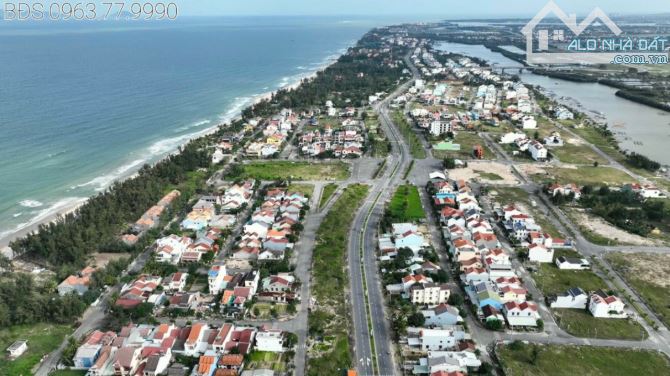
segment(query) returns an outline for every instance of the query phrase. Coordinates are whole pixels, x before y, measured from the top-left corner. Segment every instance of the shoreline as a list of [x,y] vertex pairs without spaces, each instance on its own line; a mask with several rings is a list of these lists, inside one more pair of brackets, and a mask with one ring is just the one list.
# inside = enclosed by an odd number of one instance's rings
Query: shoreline
[[[247,105],[242,106],[236,111],[230,114],[227,118],[223,118],[214,125],[210,127],[196,132],[188,136],[188,138],[160,157],[148,163],[155,164],[178,151],[180,147],[195,139],[207,136],[215,132],[222,126],[233,122],[241,118],[242,111],[265,100],[269,100],[276,93],[281,90],[293,90],[301,85],[302,80],[314,78],[319,72],[324,70],[330,66],[345,53],[339,50],[337,54],[332,54],[326,57],[323,63],[315,67],[313,71],[309,71],[304,73],[292,76],[290,81],[278,88],[253,96]],[[38,230],[41,225],[55,222],[61,217],[76,211],[77,209],[86,204],[93,195],[86,197],[70,197],[75,201],[58,207],[58,202],[51,206],[57,206],[48,212],[37,215],[24,225],[20,224],[14,229],[9,229],[5,230],[6,234],[0,236],[0,250],[2,250],[15,240],[26,236]],[[115,182],[126,180],[136,176],[138,167],[134,168],[112,180],[105,186],[103,192]],[[69,198],[63,198],[60,200],[66,200]]]

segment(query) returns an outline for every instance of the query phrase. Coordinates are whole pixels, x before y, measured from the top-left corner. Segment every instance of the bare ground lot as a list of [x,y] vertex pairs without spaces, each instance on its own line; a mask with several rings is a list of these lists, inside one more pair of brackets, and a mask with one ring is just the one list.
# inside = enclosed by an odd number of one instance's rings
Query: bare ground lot
[[612,244],[619,244],[642,245],[646,246],[658,244],[656,242],[638,235],[629,233],[610,224],[601,218],[591,215],[580,209],[569,209],[570,215],[580,226],[593,233],[597,237],[611,240]]
[[476,178],[483,182],[493,185],[509,185],[518,184],[519,182],[512,173],[509,167],[501,163],[486,161],[472,161],[468,163],[468,167],[449,170],[450,178],[458,180],[461,179],[468,181]]

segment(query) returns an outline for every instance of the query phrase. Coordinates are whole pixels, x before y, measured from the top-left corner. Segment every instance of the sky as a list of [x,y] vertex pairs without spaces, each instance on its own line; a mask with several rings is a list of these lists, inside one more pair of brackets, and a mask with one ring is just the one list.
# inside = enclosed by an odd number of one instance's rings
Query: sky
[[[283,15],[392,16],[403,16],[407,17],[422,16],[432,19],[531,16],[541,9],[548,0],[373,0],[173,0],[180,4],[180,15],[228,15],[232,16],[249,15],[261,15],[272,16]],[[623,0],[554,0],[567,13],[586,14],[596,7],[600,7],[609,15],[624,14],[654,14],[670,12],[670,3],[666,0],[645,0],[641,1]],[[423,17],[417,17],[418,21]]]

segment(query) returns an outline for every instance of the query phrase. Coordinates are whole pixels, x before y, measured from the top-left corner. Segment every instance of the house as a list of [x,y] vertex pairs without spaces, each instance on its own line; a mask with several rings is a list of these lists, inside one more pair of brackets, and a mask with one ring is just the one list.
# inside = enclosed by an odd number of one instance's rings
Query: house
[[544,138],[544,144],[548,147],[559,147],[564,145],[563,139],[561,137],[560,133],[556,132],[552,132],[550,135]]
[[447,302],[450,295],[450,291],[447,284],[423,283],[417,283],[410,287],[410,301],[414,304],[420,304],[435,305]]
[[447,376],[462,375],[470,369],[475,369],[481,366],[481,362],[474,353],[466,351],[429,351],[426,358],[420,358],[418,366],[414,366],[414,374],[418,374],[443,375]]
[[590,300],[588,308],[594,317],[603,318],[625,318],[627,315],[624,310],[625,306],[621,299],[613,295],[609,295],[602,290],[598,290],[590,296]]
[[170,348],[163,352],[162,348],[159,352],[151,355],[147,358],[143,372],[143,376],[156,376],[164,374],[168,367],[170,363],[171,359],[171,353]]
[[529,143],[528,148],[529,153],[530,153],[532,158],[537,161],[546,161],[548,154],[547,150],[539,141],[535,140],[534,140]]
[[586,309],[587,304],[588,300],[588,296],[582,289],[577,287],[578,288],[572,288],[563,293],[554,295],[547,298],[551,308],[563,308],[582,309]]
[[28,348],[27,344],[27,340],[18,340],[14,342],[6,349],[6,350],[8,354],[11,359],[15,359],[23,354]]
[[547,248],[543,245],[534,243],[529,245],[528,250],[528,257],[529,261],[533,262],[544,263],[549,263],[553,262],[554,251],[553,248]]
[[280,273],[277,275],[273,275],[263,279],[262,283],[262,290],[269,292],[284,292],[292,290],[293,284],[295,278],[291,274],[287,273]]
[[194,369],[191,376],[213,376],[217,368],[217,363],[218,357],[213,355],[204,355],[200,356],[198,364]]
[[589,261],[583,258],[576,258],[572,257],[558,256],[555,262],[557,267],[562,270],[586,270],[590,269],[590,265]]
[[138,347],[125,346],[127,347],[121,347],[117,352],[115,361],[113,362],[114,374],[117,376],[127,376],[134,375],[140,365],[140,361],[141,349]]
[[205,334],[209,328],[207,324],[203,323],[194,323],[191,327],[191,329],[187,339],[184,345],[184,354],[188,356],[194,356],[200,353],[204,353],[207,348],[208,343],[202,339],[205,339]]
[[407,327],[407,342],[408,346],[418,348],[423,351],[435,351],[455,349],[459,341],[466,338],[466,333],[460,330],[450,329],[432,329],[412,327]]
[[170,291],[182,291],[185,287],[188,276],[188,273],[182,272],[176,272],[169,276],[164,279],[162,284],[164,289]]
[[490,305],[487,305],[481,308],[481,317],[484,322],[488,322],[499,321],[501,324],[504,323],[504,317],[500,311],[494,307]]
[[547,193],[552,196],[560,195],[565,196],[573,195],[575,200],[579,200],[581,196],[581,189],[573,183],[566,184],[562,185],[555,183],[547,186]]
[[283,346],[283,341],[284,335],[283,331],[275,329],[271,329],[261,328],[256,335],[256,345],[255,349],[258,351],[281,352],[285,350]]
[[527,137],[528,136],[524,133],[520,132],[510,132],[505,134],[500,137],[499,142],[501,144],[512,144],[521,139],[526,139]]
[[510,327],[522,326],[523,327],[537,327],[537,321],[540,317],[537,305],[530,302],[524,302],[520,303],[516,302],[507,302],[503,307],[503,313]]
[[116,338],[116,334],[113,332],[104,333],[100,331],[96,330],[89,335],[81,346],[77,350],[73,359],[74,366],[83,369],[89,369],[95,364],[102,351],[103,347],[109,345]]
[[521,121],[522,123],[522,129],[537,129],[537,122],[533,116],[524,116]]
[[445,303],[443,303],[430,309],[422,310],[421,312],[425,319],[424,324],[428,326],[442,326],[455,325],[464,320],[459,314],[458,309]]
[[156,241],[155,255],[156,261],[170,263],[175,265],[179,263],[183,254],[193,242],[191,238],[184,236],[180,236],[172,234],[166,237],[161,238]]
[[244,356],[240,354],[228,354],[220,357],[217,364],[218,368],[216,372],[215,376],[220,375],[238,375],[242,370],[244,366]]
[[226,267],[225,265],[213,265],[208,272],[208,281],[209,293],[215,295],[219,293],[225,287]]
[[76,275],[70,275],[62,282],[57,287],[59,295],[62,296],[69,294],[74,293],[81,296],[87,291],[90,283],[90,279],[92,275],[95,271],[95,268],[89,266],[83,269]]

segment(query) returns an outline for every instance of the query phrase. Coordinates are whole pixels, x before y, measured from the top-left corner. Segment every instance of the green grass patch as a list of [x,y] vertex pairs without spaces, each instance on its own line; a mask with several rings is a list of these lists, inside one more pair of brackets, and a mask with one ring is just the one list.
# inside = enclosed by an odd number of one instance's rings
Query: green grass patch
[[[666,280],[670,272],[668,269],[668,260],[670,256],[666,255],[662,255],[641,253],[629,253],[625,254],[619,253],[610,253],[606,255],[606,259],[610,264],[626,281],[639,295],[649,307],[666,326],[670,326],[670,289],[652,281],[643,274],[650,273],[661,280]],[[663,271],[660,275],[650,267],[660,265],[664,266],[660,269]]]
[[350,176],[348,164],[342,162],[324,163],[297,162],[285,161],[254,161],[249,163],[240,165],[234,176],[229,176],[232,178],[253,178],[261,180],[283,180],[287,179],[296,180],[345,180]]
[[563,146],[549,148],[550,153],[556,156],[562,163],[577,164],[592,164],[596,162],[600,165],[604,165],[608,164],[608,160],[598,154],[589,146],[585,144],[579,145],[570,143],[565,140]]
[[313,257],[313,295],[316,300],[318,307],[309,314],[309,331],[311,336],[315,338],[330,338],[328,346],[317,347],[318,353],[309,355],[308,368],[308,375],[336,375],[339,369],[348,368],[352,365],[352,361],[348,339],[350,322],[347,306],[348,297],[345,292],[348,281],[348,276],[345,270],[349,230],[356,213],[362,202],[368,194],[369,186],[357,184],[347,187],[324,219],[316,235],[316,244]]
[[433,150],[433,156],[438,159],[449,157],[461,159],[474,159],[473,153],[473,149],[476,145],[480,145],[483,149],[484,153],[483,159],[494,159],[495,155],[488,147],[485,142],[477,133],[464,131],[460,131],[455,136],[452,142],[460,145],[460,151],[447,151]]
[[670,374],[670,363],[665,355],[652,351],[599,347],[526,344],[518,341],[498,348],[498,354],[505,375],[524,376],[594,376],[598,375],[617,376],[644,375],[657,375]]
[[400,185],[391,199],[389,207],[390,215],[393,222],[413,222],[425,218],[425,214],[422,206],[418,188],[413,185]]
[[327,184],[323,188],[320,200],[319,207],[323,207],[334,193],[337,189],[337,184],[331,183]]
[[421,159],[426,159],[426,152],[420,140],[414,131],[412,125],[408,121],[404,114],[399,110],[393,111],[392,117],[393,121],[396,125],[408,144],[411,154],[414,158]]
[[588,292],[608,287],[604,281],[597,275],[591,271],[587,270],[581,270],[577,271],[571,270],[560,270],[554,263],[549,264],[541,264],[538,270],[531,274],[536,283],[538,288],[542,291],[545,296],[564,292],[570,288],[579,287]]
[[486,180],[495,181],[504,180],[502,179],[504,178],[497,174],[478,170],[474,170],[472,171],[479,175],[479,177]]
[[276,372],[283,372],[287,369],[286,364],[285,354],[261,351],[252,351],[248,356],[249,360],[247,361],[249,362],[245,368],[252,369],[270,369]]
[[21,375],[27,376],[32,374],[31,370],[40,360],[45,355],[56,349],[63,341],[73,331],[71,325],[60,325],[44,323],[37,323],[37,324],[14,326],[0,329],[0,347],[3,351],[15,341],[20,339],[27,340],[28,350],[22,355],[13,361],[4,356],[0,357],[0,375],[14,376]]
[[571,309],[555,309],[554,313],[559,326],[569,333],[577,337],[607,339],[636,340],[642,340],[648,337],[648,335],[642,326],[632,319],[619,319],[595,318],[587,310]]

